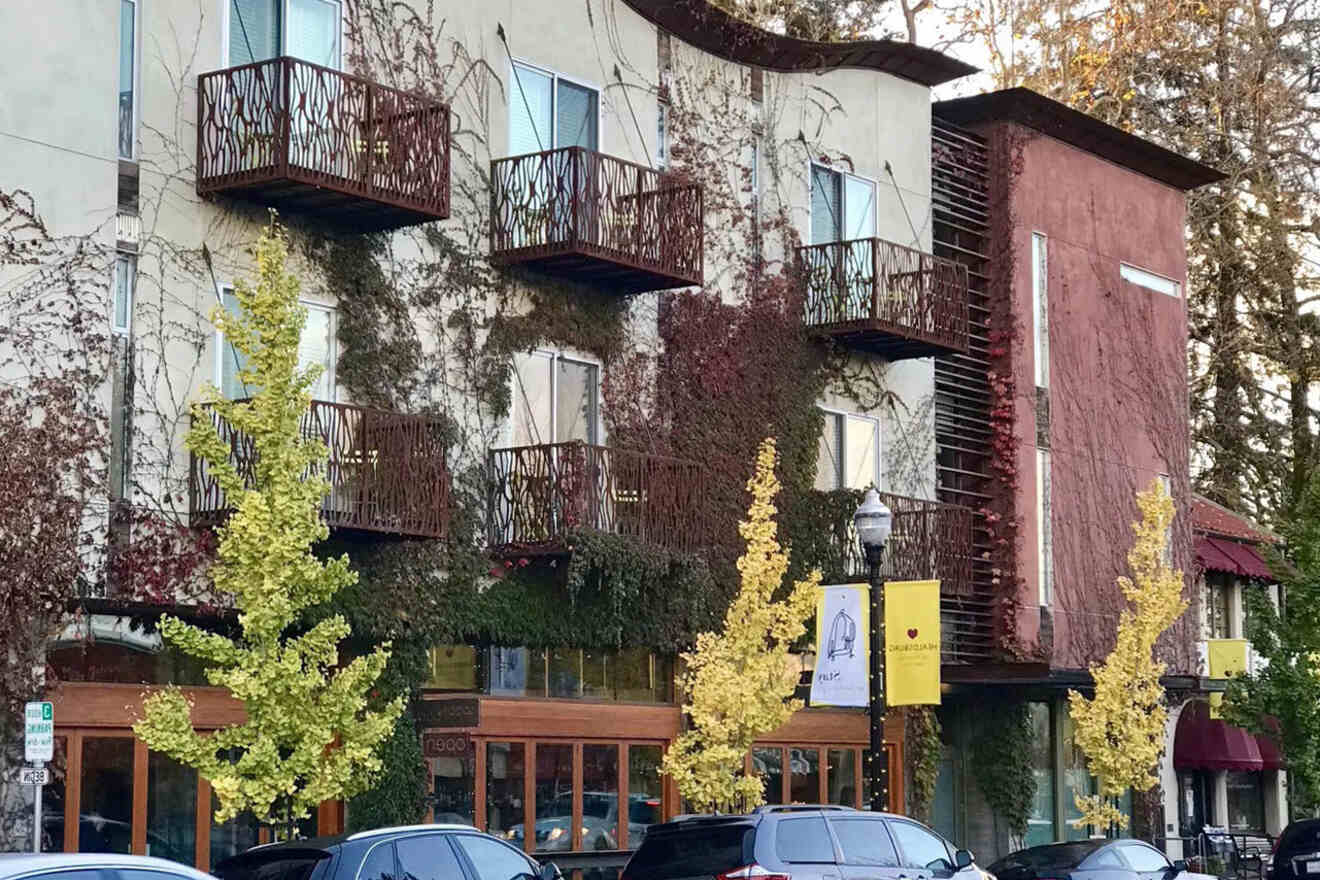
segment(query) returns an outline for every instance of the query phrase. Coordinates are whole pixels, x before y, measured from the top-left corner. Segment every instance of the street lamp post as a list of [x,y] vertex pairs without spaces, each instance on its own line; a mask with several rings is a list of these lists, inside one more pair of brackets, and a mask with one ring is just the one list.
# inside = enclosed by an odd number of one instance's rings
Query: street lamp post
[[892,513],[882,502],[876,489],[871,487],[854,515],[854,524],[868,568],[870,588],[870,651],[871,655],[870,684],[870,749],[866,773],[871,793],[870,810],[879,812],[887,808],[888,771],[884,748],[884,724],[885,704],[883,692],[884,672],[883,612],[884,607],[882,566],[885,547],[892,529]]

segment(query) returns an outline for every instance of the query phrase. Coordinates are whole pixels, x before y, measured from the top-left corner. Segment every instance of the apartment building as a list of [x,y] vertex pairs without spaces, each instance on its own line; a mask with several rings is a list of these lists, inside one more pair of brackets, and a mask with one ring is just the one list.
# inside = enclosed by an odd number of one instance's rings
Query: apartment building
[[[1023,92],[931,106],[930,88],[972,72],[955,58],[905,43],[812,44],[750,28],[702,1],[396,5],[372,0],[65,0],[61,16],[23,0],[0,11],[8,45],[0,117],[11,184],[27,191],[54,235],[95,244],[109,292],[111,441],[110,556],[182,527],[197,535],[224,519],[226,499],[182,447],[192,401],[206,382],[241,398],[237,356],[206,320],[212,307],[234,308],[233,284],[253,271],[248,249],[274,207],[289,231],[308,316],[300,357],[325,368],[306,425],[329,445],[332,491],[323,508],[337,547],[365,556],[479,544],[491,572],[468,597],[508,597],[508,617],[561,617],[584,634],[533,639],[527,620],[482,619],[433,646],[413,710],[428,767],[431,818],[470,822],[573,867],[608,869],[680,800],[654,770],[681,723],[672,639],[604,645],[564,585],[583,533],[612,535],[679,565],[713,551],[721,525],[703,513],[723,464],[690,445],[675,452],[618,415],[616,331],[641,349],[666,347],[674,308],[701,288],[734,309],[771,276],[790,286],[801,326],[844,376],[869,376],[871,394],[831,380],[815,400],[822,429],[805,495],[820,502],[817,535],[788,530],[784,540],[838,583],[867,577],[849,525],[858,490],[877,485],[896,516],[885,569],[891,577],[940,579],[948,756],[935,811],[945,832],[988,853],[999,848],[962,757],[977,698],[1006,690],[1029,703],[1054,753],[1066,743],[1060,690],[1105,641],[1092,598],[1122,558],[1133,489],[1162,473],[1185,510],[1186,474],[1185,425],[1142,422],[1185,412],[1182,195],[1215,172]],[[150,629],[163,609],[212,621],[195,575],[170,562],[204,550],[172,537],[170,558],[152,563],[179,582],[145,596],[131,579],[93,573],[73,623],[51,647],[59,754],[48,798],[47,847],[145,852],[206,866],[263,838],[244,817],[217,826],[208,784],[131,735],[143,686],[184,685],[201,727],[233,723],[242,711]],[[904,734],[897,715],[885,719],[886,754],[872,756],[866,711],[807,707],[747,756],[771,800],[866,805],[875,786],[893,811],[906,809]],[[1045,761],[1050,800],[1036,821],[1061,834],[1068,773]],[[1160,381],[1136,383],[1104,352],[1112,340],[1127,366],[1140,363]],[[344,804],[324,804],[309,831],[344,827]],[[387,604],[391,576],[363,574]],[[1180,531],[1174,558],[1190,561],[1190,531]],[[483,382],[494,350],[502,393]],[[1130,405],[1134,384],[1164,395]],[[405,368],[380,353],[407,348]]]

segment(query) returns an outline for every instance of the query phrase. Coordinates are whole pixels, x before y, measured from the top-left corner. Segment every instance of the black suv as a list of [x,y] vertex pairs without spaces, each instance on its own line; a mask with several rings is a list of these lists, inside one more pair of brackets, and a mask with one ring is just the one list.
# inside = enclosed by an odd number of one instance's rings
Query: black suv
[[212,871],[221,880],[559,880],[559,872],[553,864],[542,866],[514,847],[465,825],[424,825],[388,828],[338,836],[260,846],[223,860]]
[[621,880],[865,880],[930,880],[956,877],[960,880],[981,880],[971,852],[956,849],[926,826],[901,816],[835,807],[793,805],[762,807],[751,815],[681,817],[650,829],[642,845],[626,866]]

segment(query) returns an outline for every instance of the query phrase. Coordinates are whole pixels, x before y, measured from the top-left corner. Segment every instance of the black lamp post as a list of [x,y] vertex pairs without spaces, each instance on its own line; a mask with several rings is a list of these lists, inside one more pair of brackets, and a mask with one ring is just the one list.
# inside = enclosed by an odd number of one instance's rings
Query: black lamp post
[[869,489],[854,515],[854,524],[868,568],[870,588],[870,652],[871,656],[870,683],[870,751],[865,771],[871,794],[870,810],[883,811],[888,807],[888,769],[884,746],[884,723],[885,705],[883,693],[884,676],[883,605],[883,576],[881,571],[885,547],[892,530],[892,513],[880,499],[875,487]]

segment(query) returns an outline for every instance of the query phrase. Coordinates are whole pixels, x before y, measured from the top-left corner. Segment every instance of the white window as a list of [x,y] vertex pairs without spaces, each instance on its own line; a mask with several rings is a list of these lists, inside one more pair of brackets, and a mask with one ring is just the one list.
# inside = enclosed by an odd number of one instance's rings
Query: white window
[[118,75],[119,85],[118,108],[118,154],[120,159],[131,160],[135,158],[136,123],[137,37],[138,33],[137,0],[120,0],[120,30]]
[[512,396],[512,446],[522,446],[579,441],[594,445],[599,442],[599,403],[600,365],[555,351],[538,351],[515,357]]
[[657,116],[657,146],[656,157],[657,167],[663,169],[668,167],[668,133],[667,129],[668,121],[668,103],[659,101]]
[[[322,366],[322,371],[310,390],[313,400],[334,401],[336,386],[334,376],[334,369],[337,358],[335,309],[320,304],[303,301],[307,316],[298,348],[299,368],[304,369],[314,364]],[[239,373],[247,360],[235,347],[224,340],[223,334],[217,333],[217,384],[225,398],[236,399],[249,397],[255,390],[239,380]],[[238,313],[238,303],[232,288],[225,288],[222,293],[224,308],[232,314]]]
[[114,293],[112,308],[112,331],[117,334],[127,335],[131,333],[134,295],[136,280],[136,255],[120,252],[116,257]]
[[1047,251],[1047,237],[1040,233],[1032,233],[1032,284],[1033,352],[1035,367],[1035,383],[1038,388],[1049,388],[1048,272]]
[[811,202],[811,244],[817,244],[875,237],[876,231],[876,186],[874,182],[813,163],[810,170]]
[[337,70],[341,63],[342,14],[339,0],[228,0],[225,8],[228,16],[227,33],[229,64],[235,66],[287,55]]
[[823,492],[841,488],[862,489],[880,485],[880,432],[878,419],[868,416],[829,410],[824,410],[825,422],[819,444],[815,486]]
[[523,63],[514,62],[510,88],[510,109],[509,154],[516,156],[564,147],[578,146],[594,151],[599,149],[599,94],[595,89]]
[[1036,453],[1036,509],[1039,603],[1043,606],[1050,606],[1053,602],[1052,518],[1052,487],[1050,451],[1037,448]]
[[[1165,542],[1163,557],[1164,564],[1171,567],[1173,563],[1172,550],[1172,540],[1173,536],[1172,527],[1172,523],[1166,528],[1164,536]],[[1159,474],[1158,478],[1166,496],[1172,499],[1172,486],[1170,476],[1166,474]]]
[[1120,263],[1120,277],[1129,282],[1156,292],[1176,298],[1181,298],[1181,286],[1178,282],[1168,278],[1124,263]]

